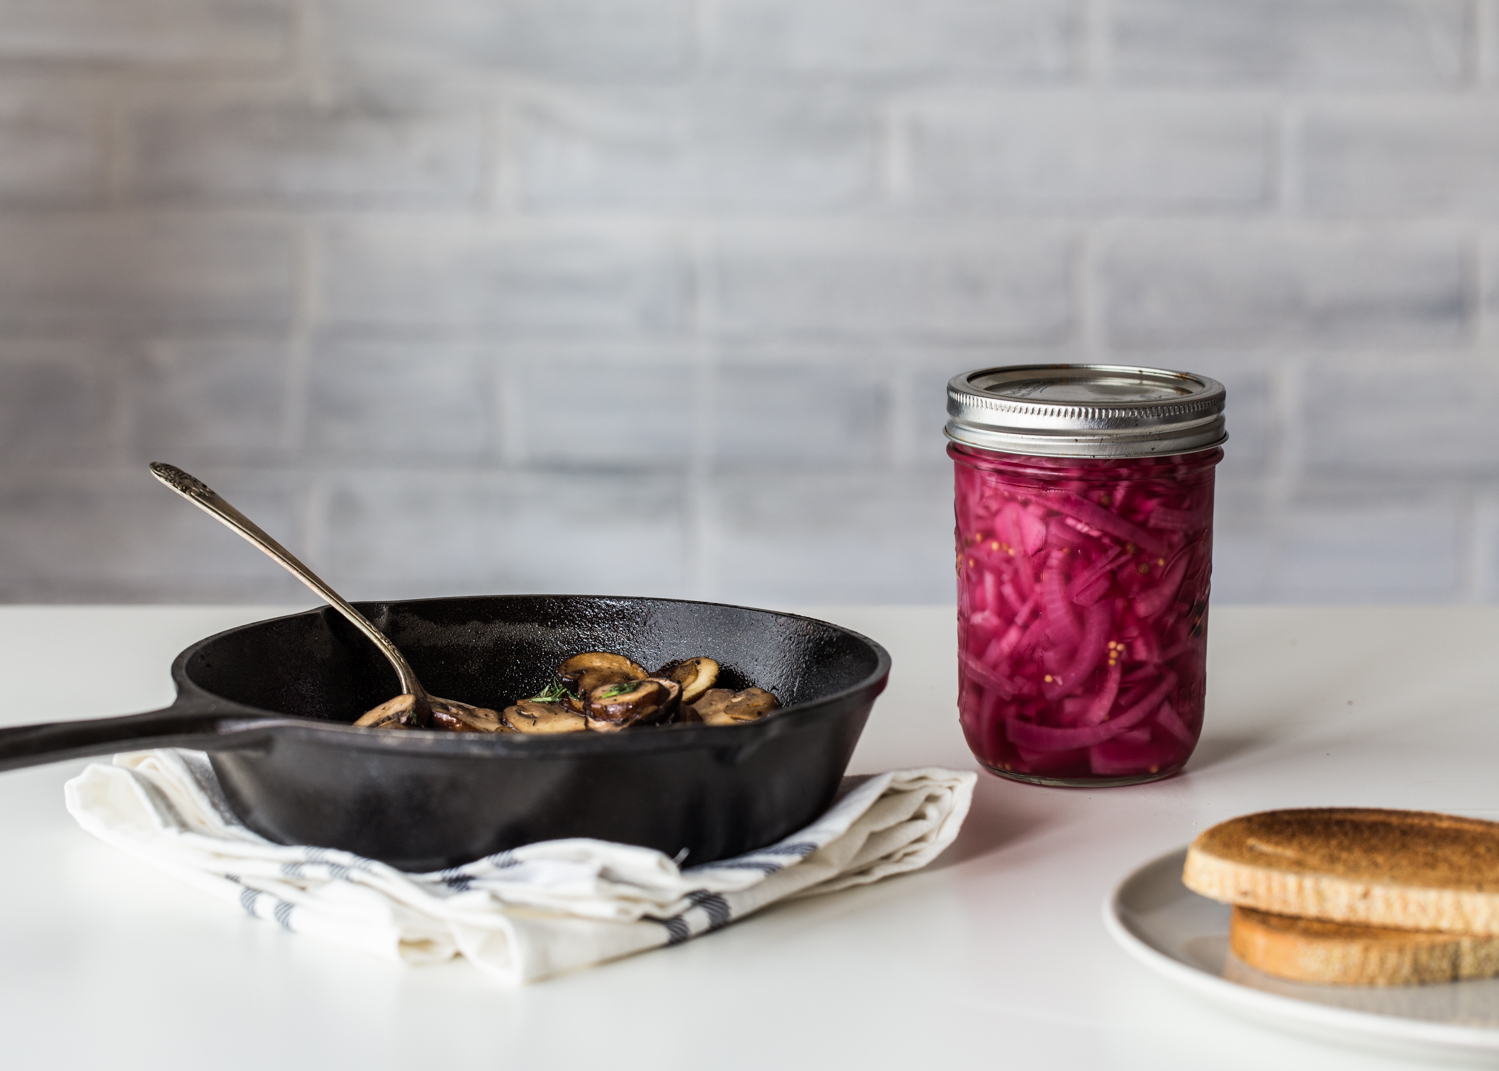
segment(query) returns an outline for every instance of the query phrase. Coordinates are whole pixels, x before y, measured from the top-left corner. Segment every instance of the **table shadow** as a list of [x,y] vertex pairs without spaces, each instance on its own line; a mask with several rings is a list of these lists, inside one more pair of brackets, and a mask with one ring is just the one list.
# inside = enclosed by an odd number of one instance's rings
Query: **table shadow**
[[1018,803],[1016,795],[1009,791],[1014,785],[990,774],[981,772],[969,813],[959,834],[953,844],[925,869],[938,870],[958,865],[986,856],[1025,839],[1059,820],[1057,815],[1028,811]]
[[1216,735],[1202,739],[1198,744],[1184,771],[1188,773],[1199,771],[1250,755],[1255,751],[1273,744],[1280,738],[1272,728],[1260,732],[1240,734]]

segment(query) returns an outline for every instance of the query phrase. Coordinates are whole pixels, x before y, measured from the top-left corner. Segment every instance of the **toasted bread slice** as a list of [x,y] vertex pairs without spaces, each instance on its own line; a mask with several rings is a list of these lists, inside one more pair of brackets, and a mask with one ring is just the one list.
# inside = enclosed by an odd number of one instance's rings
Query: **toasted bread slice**
[[1212,899],[1275,914],[1399,929],[1499,936],[1499,823],[1424,812],[1347,808],[1264,811],[1223,822],[1200,835],[1189,849],[1182,879],[1188,888]]
[[1404,986],[1489,977],[1499,974],[1499,937],[1410,931],[1287,917],[1235,906],[1231,917],[1230,948],[1242,961],[1259,970],[1285,979],[1318,984],[1357,986]]

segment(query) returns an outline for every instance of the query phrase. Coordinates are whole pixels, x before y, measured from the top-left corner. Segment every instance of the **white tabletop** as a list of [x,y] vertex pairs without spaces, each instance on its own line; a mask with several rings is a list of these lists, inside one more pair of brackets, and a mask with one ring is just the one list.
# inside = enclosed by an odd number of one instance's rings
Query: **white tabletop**
[[[1112,944],[1099,920],[1102,900],[1124,874],[1230,815],[1281,805],[1382,805],[1490,816],[1498,811],[1499,608],[1226,608],[1214,611],[1206,734],[1185,775],[1154,785],[1096,791],[1040,789],[984,775],[961,840],[928,871],[834,896],[782,906],[691,943],[514,991],[500,987],[461,962],[414,969],[324,946],[228,910],[78,831],[63,809],[61,785],[82,762],[0,774],[0,1058],[7,1067],[215,1068],[322,1067],[706,1068],[951,1067],[1143,1068],[1400,1067],[1377,1056],[1296,1039],[1228,1016],[1161,982]],[[170,658],[195,638],[273,612],[273,608],[10,608],[0,608],[0,667],[9,689],[0,724],[129,713],[170,702]],[[954,631],[949,608],[860,608],[813,611],[875,637],[893,652],[894,671],[853,762],[853,772],[932,764],[972,768],[955,717]]]

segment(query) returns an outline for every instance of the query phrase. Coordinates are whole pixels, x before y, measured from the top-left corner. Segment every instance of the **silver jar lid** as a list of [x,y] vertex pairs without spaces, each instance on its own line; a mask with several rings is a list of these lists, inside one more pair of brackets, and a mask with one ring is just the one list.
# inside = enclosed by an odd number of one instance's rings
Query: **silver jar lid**
[[1002,366],[960,374],[949,381],[946,435],[960,444],[1006,453],[1085,458],[1135,457],[1189,453],[1219,446],[1227,439],[1224,422],[1225,387],[1214,379],[1199,375],[1146,367],[1076,364]]

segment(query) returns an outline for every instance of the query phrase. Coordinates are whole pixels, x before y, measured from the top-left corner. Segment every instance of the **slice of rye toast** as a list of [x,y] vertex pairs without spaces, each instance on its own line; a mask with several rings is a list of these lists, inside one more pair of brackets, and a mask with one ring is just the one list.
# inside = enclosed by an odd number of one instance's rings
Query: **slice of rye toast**
[[1351,986],[1405,986],[1490,977],[1499,974],[1499,937],[1402,930],[1275,915],[1242,907],[1233,907],[1230,929],[1230,946],[1235,955],[1250,966],[1273,976],[1308,983]]
[[1268,811],[1235,818],[1204,831],[1189,848],[1182,880],[1189,889],[1216,900],[1275,914],[1398,929],[1499,936],[1499,823],[1426,812],[1349,808]]

